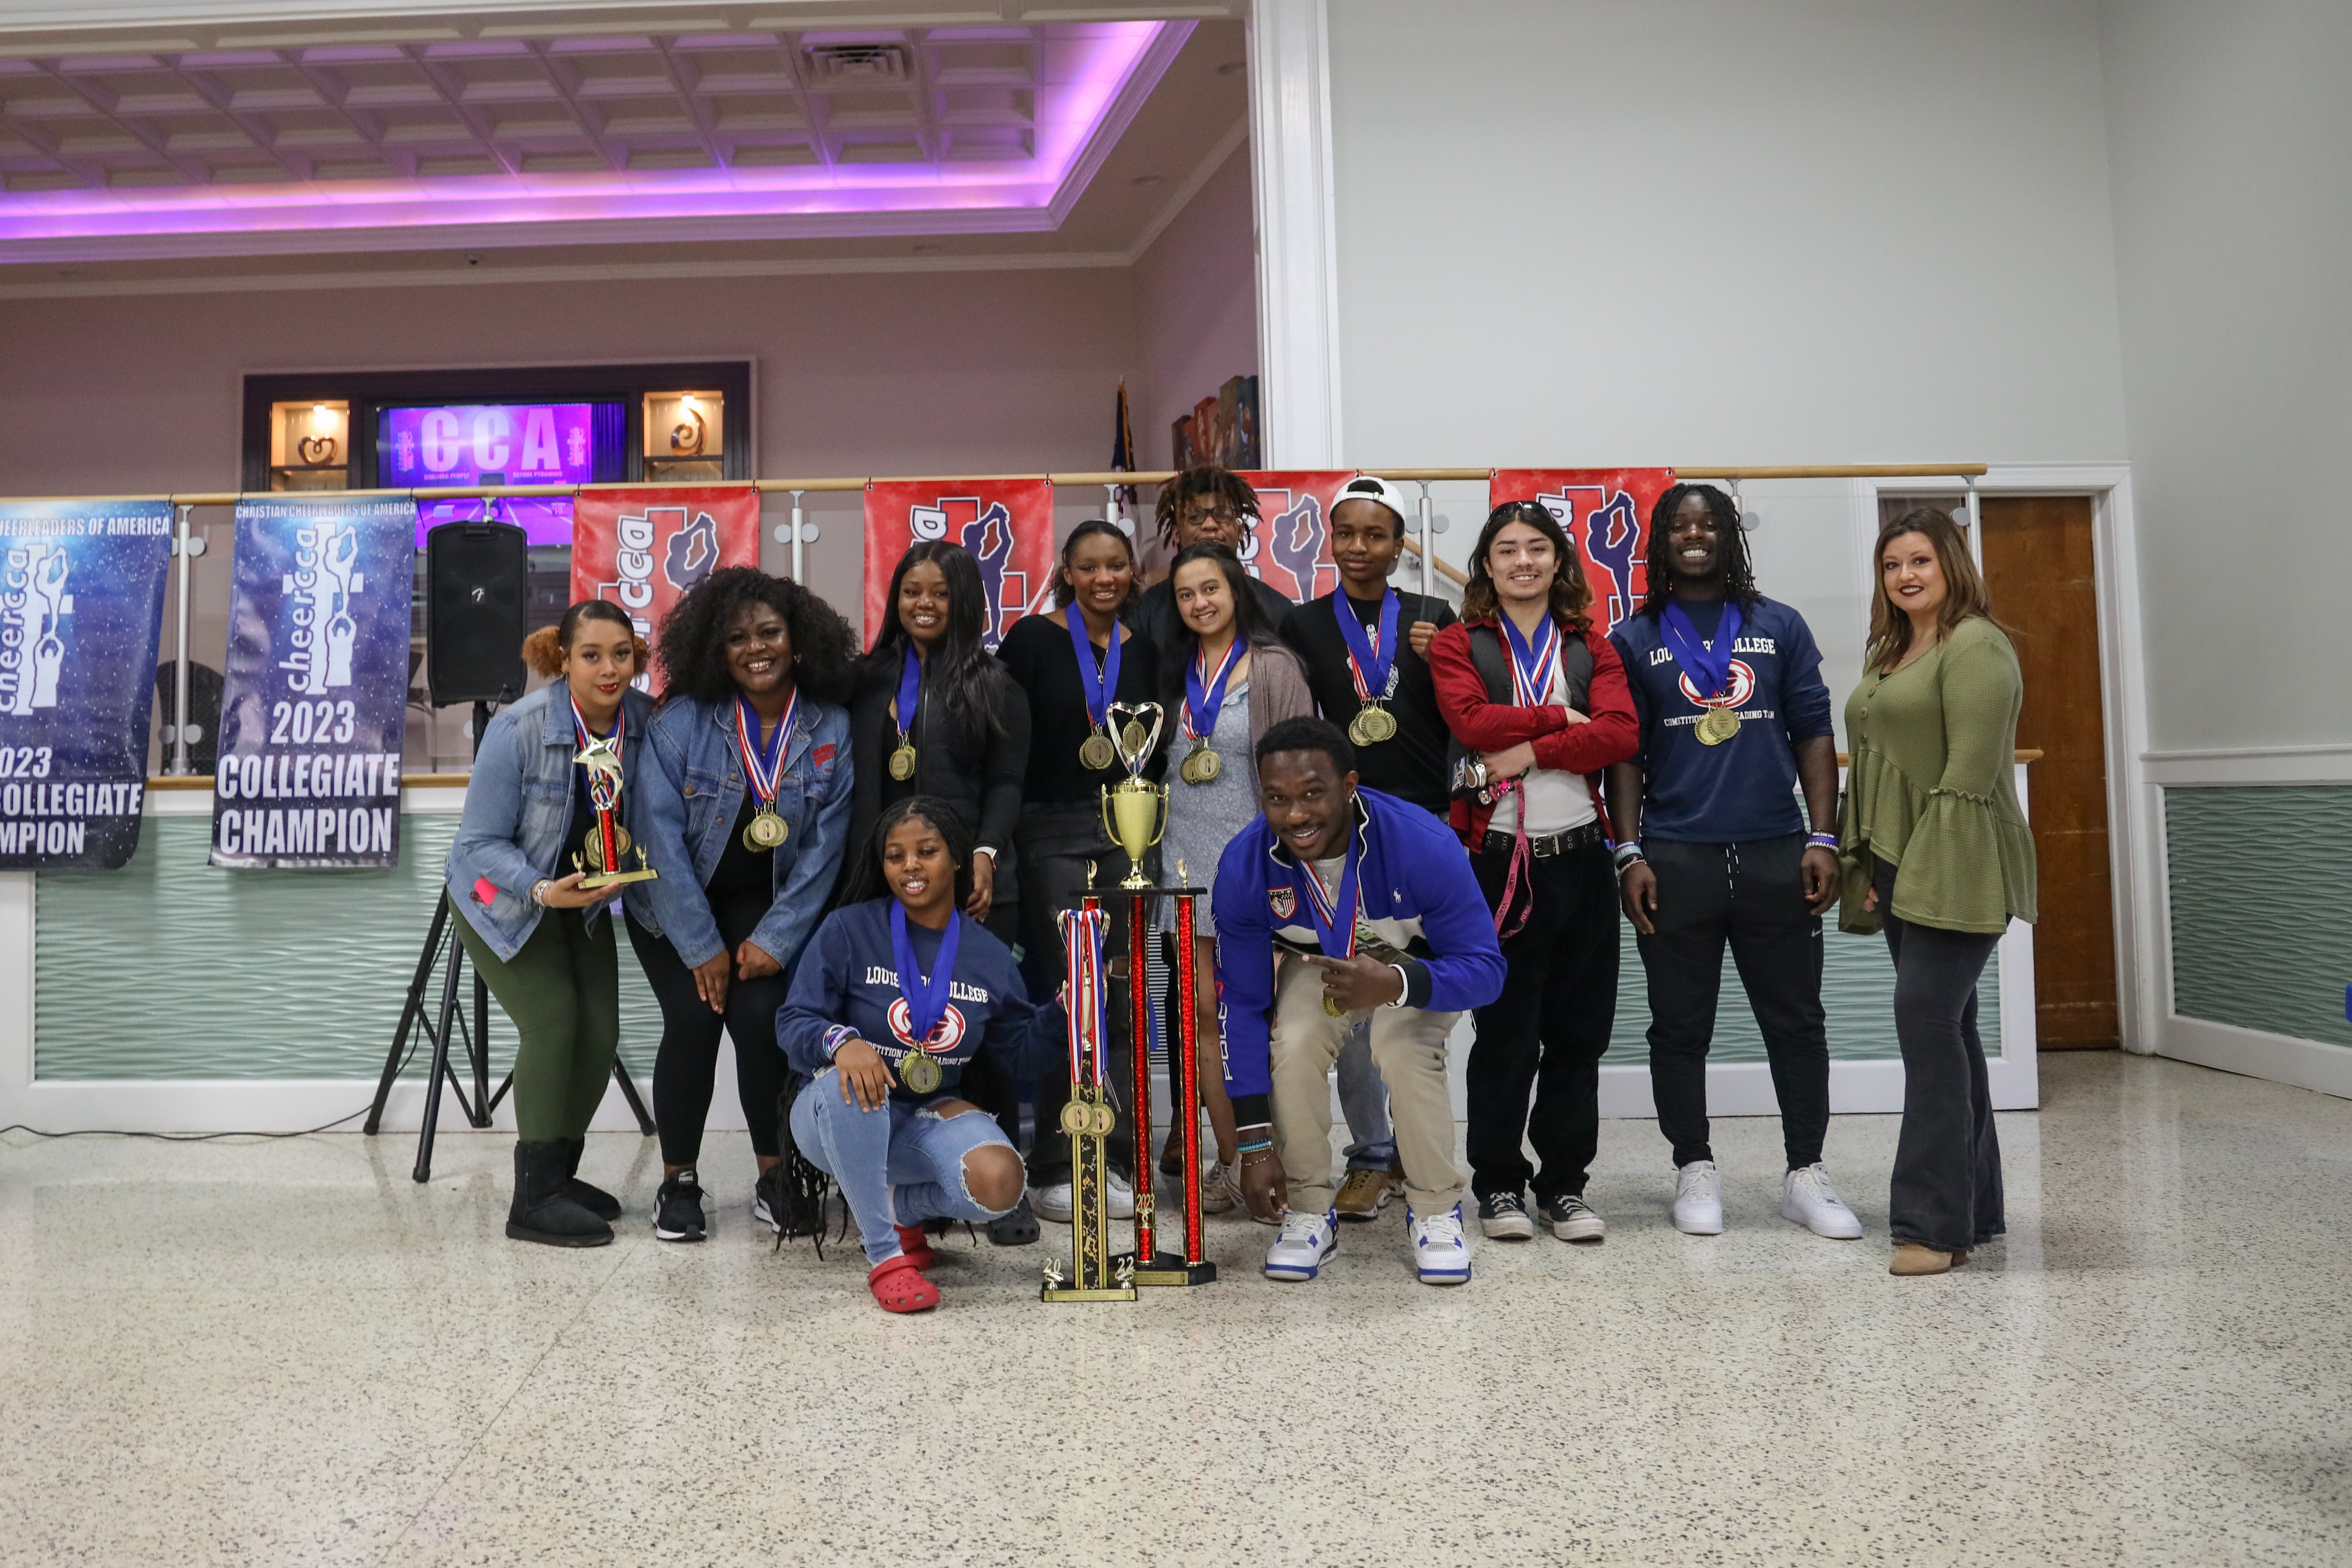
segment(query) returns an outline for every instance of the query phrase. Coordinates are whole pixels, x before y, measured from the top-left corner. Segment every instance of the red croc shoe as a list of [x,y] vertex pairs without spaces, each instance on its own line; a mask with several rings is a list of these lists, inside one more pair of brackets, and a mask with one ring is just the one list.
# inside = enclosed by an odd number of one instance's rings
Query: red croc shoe
[[940,1304],[940,1295],[936,1286],[920,1272],[920,1268],[912,1257],[902,1255],[876,1265],[869,1272],[869,1288],[880,1307],[893,1313],[910,1313],[932,1310]]
[[896,1226],[903,1255],[920,1269],[927,1269],[938,1260],[924,1226],[920,1224]]

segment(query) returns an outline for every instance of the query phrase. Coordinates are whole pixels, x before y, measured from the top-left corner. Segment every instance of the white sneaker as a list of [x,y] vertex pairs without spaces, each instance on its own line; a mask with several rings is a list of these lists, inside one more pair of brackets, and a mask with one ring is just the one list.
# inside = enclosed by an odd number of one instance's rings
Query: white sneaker
[[1232,1211],[1241,1201],[1237,1185],[1237,1166],[1213,1162],[1202,1175],[1201,1205],[1203,1214],[1222,1214]]
[[1033,1212],[1042,1220],[1065,1225],[1071,1223],[1074,1214],[1074,1184],[1068,1179],[1045,1186],[1033,1188],[1031,1192]]
[[1444,1286],[1467,1283],[1471,1276],[1470,1252],[1465,1232],[1461,1206],[1458,1202],[1450,1210],[1422,1219],[1407,1205],[1408,1235],[1420,1281],[1425,1284]]
[[1678,1167],[1676,1191],[1673,1207],[1673,1221],[1678,1230],[1689,1235],[1716,1235],[1723,1232],[1722,1191],[1720,1173],[1713,1161],[1699,1161]]
[[1336,1215],[1328,1211],[1319,1216],[1309,1212],[1287,1212],[1283,1217],[1280,1232],[1268,1249],[1262,1272],[1270,1279],[1286,1281],[1306,1281],[1317,1279],[1322,1263],[1336,1252]]
[[[1075,1207],[1074,1183],[1065,1180],[1047,1186],[1032,1189],[1032,1207],[1039,1218],[1056,1224],[1071,1224]],[[1132,1219],[1136,1212],[1134,1189],[1126,1179],[1113,1173],[1107,1179],[1104,1198],[1108,1218]]]
[[1780,1212],[1785,1219],[1800,1224],[1820,1237],[1835,1239],[1856,1239],[1864,1234],[1860,1221],[1835,1193],[1822,1163],[1787,1173]]

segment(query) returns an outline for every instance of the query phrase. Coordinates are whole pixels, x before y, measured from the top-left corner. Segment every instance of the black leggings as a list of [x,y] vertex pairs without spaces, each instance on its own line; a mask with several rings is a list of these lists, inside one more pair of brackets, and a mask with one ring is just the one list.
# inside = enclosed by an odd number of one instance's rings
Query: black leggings
[[[779,1153],[777,1105],[786,1075],[785,1058],[776,1041],[776,1015],[786,998],[788,973],[730,981],[723,1017],[700,998],[693,974],[666,937],[647,931],[632,918],[628,922],[631,942],[663,1013],[664,1027],[654,1074],[654,1110],[666,1165],[691,1165],[698,1161],[712,1095],[722,1027],[734,1040],[739,1092],[755,1155],[773,1157]],[[721,904],[712,910],[723,942],[730,954],[750,936],[771,905],[765,901]]]

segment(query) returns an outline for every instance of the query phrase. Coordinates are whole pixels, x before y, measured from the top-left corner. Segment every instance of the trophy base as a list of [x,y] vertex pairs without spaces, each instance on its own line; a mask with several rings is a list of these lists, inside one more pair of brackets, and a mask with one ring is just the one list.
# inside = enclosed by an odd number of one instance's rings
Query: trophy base
[[1217,1279],[1216,1265],[1212,1261],[1187,1262],[1179,1255],[1160,1254],[1148,1265],[1136,1268],[1132,1274],[1133,1283],[1139,1288],[1198,1286],[1213,1282]]
[[577,885],[582,889],[593,890],[629,883],[656,879],[659,873],[650,868],[609,873],[593,873],[584,876]]
[[1131,1286],[1111,1286],[1097,1288],[1063,1287],[1047,1285],[1041,1287],[1040,1300],[1048,1303],[1131,1301],[1136,1299],[1136,1289]]

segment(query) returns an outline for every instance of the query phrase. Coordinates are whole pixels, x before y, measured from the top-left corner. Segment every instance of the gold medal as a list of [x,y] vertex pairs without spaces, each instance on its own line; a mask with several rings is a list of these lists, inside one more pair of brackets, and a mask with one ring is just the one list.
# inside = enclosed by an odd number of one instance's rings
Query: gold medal
[[1099,731],[1087,737],[1079,749],[1079,756],[1082,765],[1090,770],[1105,770],[1110,768],[1117,760],[1117,753],[1108,733]]
[[898,1065],[898,1075],[901,1084],[913,1094],[925,1095],[934,1092],[943,1083],[944,1073],[940,1064],[923,1048],[917,1047],[908,1049]]
[[917,757],[916,750],[911,743],[902,743],[892,752],[887,761],[887,771],[894,781],[904,782],[912,779],[916,772]]
[[1336,1018],[1344,1016],[1347,1011],[1336,998],[1327,994],[1324,997],[1322,1003],[1323,1009],[1328,1016]]
[[[612,869],[604,864],[604,847],[602,833],[592,830],[585,838],[583,846],[585,860],[592,870],[600,873]],[[633,842],[628,831],[617,824],[614,824],[613,834],[616,854],[625,857],[632,847]]]
[[1121,731],[1122,749],[1129,757],[1139,756],[1150,742],[1144,726],[1140,721],[1130,720]]
[[1384,742],[1396,735],[1398,725],[1394,715],[1374,701],[1362,706],[1350,721],[1348,732],[1351,742],[1360,745],[1370,745]]
[[1065,1133],[1073,1136],[1087,1136],[1091,1127],[1091,1108],[1083,1102],[1074,1100],[1065,1104],[1059,1118],[1061,1128]]
[[1180,777],[1188,784],[1196,786],[1208,784],[1217,779],[1222,772],[1222,756],[1203,742],[1195,743],[1194,749],[1180,763]]
[[742,842],[747,849],[753,852],[771,851],[782,846],[788,837],[788,824],[764,803],[743,830]]
[[1737,737],[1739,731],[1740,721],[1737,711],[1727,705],[1719,707],[1710,706],[1696,726],[1697,739],[1704,744],[1710,746],[1718,745]]

